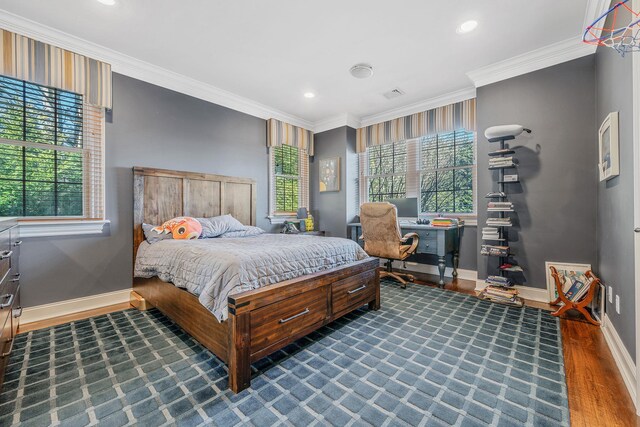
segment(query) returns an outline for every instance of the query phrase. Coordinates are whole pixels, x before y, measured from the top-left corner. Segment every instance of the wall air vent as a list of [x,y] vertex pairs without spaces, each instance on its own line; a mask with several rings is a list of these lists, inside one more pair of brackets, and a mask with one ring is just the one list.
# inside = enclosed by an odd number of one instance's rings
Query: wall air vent
[[404,95],[405,92],[398,88],[395,88],[383,94],[387,99],[391,99]]

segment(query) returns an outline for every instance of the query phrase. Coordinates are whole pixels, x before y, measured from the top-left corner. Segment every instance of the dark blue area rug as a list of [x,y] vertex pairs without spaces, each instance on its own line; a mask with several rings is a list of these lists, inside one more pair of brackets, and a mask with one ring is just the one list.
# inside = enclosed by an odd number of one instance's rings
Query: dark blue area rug
[[235,396],[227,387],[226,366],[157,310],[145,312],[129,310],[18,335],[0,399],[0,426],[11,425],[176,425],[278,425],[470,426],[547,426],[570,425],[559,322],[545,311],[529,308],[520,309],[493,304],[465,295],[414,284],[403,290],[395,284],[382,282],[382,310],[373,313],[363,308],[255,364],[251,388]]

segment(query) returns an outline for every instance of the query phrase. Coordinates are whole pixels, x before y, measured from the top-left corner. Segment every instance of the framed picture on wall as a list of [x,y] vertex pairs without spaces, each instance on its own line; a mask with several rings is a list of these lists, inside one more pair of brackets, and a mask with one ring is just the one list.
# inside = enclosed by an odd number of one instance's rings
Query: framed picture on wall
[[549,301],[552,302],[558,298],[557,290],[554,279],[552,275],[549,267],[554,266],[557,271],[565,293],[578,281],[586,283],[587,279],[585,275],[586,272],[591,270],[591,264],[564,263],[560,262],[551,262],[547,261],[545,264],[547,287],[549,295]]
[[319,161],[319,192],[340,191],[340,157],[336,157],[334,158],[324,159]]
[[619,175],[619,145],[618,122],[618,112],[611,112],[605,119],[599,129],[599,158],[598,165],[600,181],[604,181]]

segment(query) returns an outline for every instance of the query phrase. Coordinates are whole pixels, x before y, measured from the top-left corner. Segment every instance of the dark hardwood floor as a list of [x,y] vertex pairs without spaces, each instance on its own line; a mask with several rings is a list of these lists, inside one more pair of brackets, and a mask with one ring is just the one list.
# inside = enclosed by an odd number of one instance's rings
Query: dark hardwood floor
[[[640,417],[636,416],[633,403],[599,327],[590,324],[576,316],[569,318],[561,318],[561,326],[571,422],[571,426],[588,426],[625,427],[640,426]],[[121,304],[92,311],[88,311],[57,319],[27,324],[20,327],[20,332],[43,328],[80,319],[128,308],[128,304]],[[466,280],[448,280],[445,288],[454,291],[475,296],[475,282]],[[413,273],[417,277],[416,285],[436,286],[437,276]],[[526,301],[526,305],[542,309],[553,310],[549,304],[531,301]]]

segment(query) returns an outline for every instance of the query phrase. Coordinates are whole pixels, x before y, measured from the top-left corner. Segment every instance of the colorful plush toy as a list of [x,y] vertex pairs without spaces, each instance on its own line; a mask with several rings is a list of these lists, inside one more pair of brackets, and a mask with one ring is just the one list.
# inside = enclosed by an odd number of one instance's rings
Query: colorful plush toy
[[196,239],[202,234],[202,226],[195,218],[189,217],[177,217],[167,221],[160,226],[154,228],[153,231],[154,231],[160,234],[167,234],[171,233],[174,239]]

